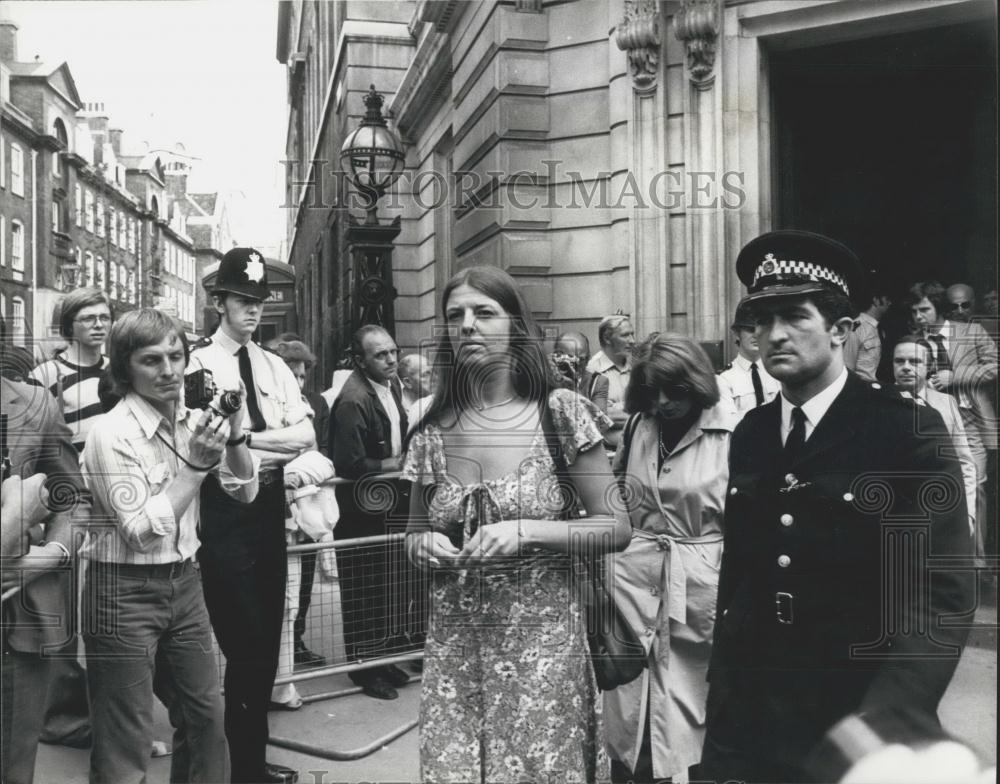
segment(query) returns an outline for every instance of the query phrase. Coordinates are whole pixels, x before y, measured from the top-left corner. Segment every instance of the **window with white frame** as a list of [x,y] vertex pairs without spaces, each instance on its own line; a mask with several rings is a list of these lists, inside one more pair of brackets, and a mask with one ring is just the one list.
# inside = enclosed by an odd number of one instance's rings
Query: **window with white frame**
[[83,193],[80,185],[76,184],[74,187],[74,200],[75,224],[78,228],[82,228],[83,224]]
[[0,267],[5,267],[7,262],[6,257],[6,243],[7,237],[6,216],[0,214]]
[[129,221],[128,244],[128,251],[133,254],[136,252],[136,222],[134,219]]
[[11,144],[10,148],[11,190],[15,195],[24,197],[24,164],[22,148],[16,144]]
[[2,135],[0,135],[0,189],[7,189],[6,168],[6,149]]
[[51,206],[52,211],[51,216],[52,230],[55,232],[62,232],[62,202],[58,200],[53,200]]
[[100,200],[97,200],[95,206],[95,230],[98,237],[103,238],[105,237],[105,220],[104,207]]
[[103,257],[99,255],[96,257],[95,268],[94,285],[102,290],[105,290],[105,266]]
[[15,280],[19,280],[23,279],[24,264],[24,231],[23,224],[16,219],[11,221],[11,267],[13,271]]
[[117,265],[113,262],[109,262],[109,290],[111,297],[117,299],[117,293],[118,271]]
[[122,213],[119,219],[118,244],[122,249],[126,249],[128,243],[127,239],[128,229],[128,216]]
[[88,251],[85,254],[85,264],[82,272],[83,276],[83,285],[89,287],[94,285],[96,277],[95,264],[95,260],[94,255]]
[[84,214],[86,230],[92,233],[94,232],[95,211],[93,194],[90,190],[86,190],[85,195]]
[[127,293],[127,288],[128,270],[124,264],[119,264],[118,267],[119,271],[118,275],[119,295],[119,299],[122,301],[127,301],[128,294]]
[[109,222],[109,237],[112,244],[117,245],[118,234],[117,227],[118,220],[117,211],[113,208],[109,208],[108,212]]
[[25,346],[26,330],[26,325],[25,321],[26,317],[24,300],[18,296],[13,296],[11,302],[11,314],[12,336],[13,344],[21,347]]

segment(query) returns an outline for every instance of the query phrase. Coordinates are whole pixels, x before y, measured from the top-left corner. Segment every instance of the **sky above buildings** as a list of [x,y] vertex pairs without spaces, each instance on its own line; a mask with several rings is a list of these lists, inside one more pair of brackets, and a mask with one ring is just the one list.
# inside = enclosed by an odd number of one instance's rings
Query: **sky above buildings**
[[192,190],[232,192],[231,223],[235,240],[279,259],[285,234],[283,166],[286,123],[286,70],[275,60],[277,3],[270,0],[3,0],[0,15],[18,23],[18,60],[31,61],[36,55],[54,68],[67,61],[83,102],[103,102],[112,126],[125,130],[125,149],[141,149],[144,142],[153,148],[172,148],[179,141],[188,153],[198,158],[188,186]]

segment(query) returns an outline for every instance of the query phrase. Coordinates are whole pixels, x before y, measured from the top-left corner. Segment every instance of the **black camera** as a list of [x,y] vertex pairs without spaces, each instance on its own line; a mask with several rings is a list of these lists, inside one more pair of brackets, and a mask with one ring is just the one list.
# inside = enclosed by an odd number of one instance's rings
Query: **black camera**
[[[208,408],[216,396],[217,391],[211,371],[203,368],[185,376],[184,398],[186,407],[191,408],[204,409]],[[226,391],[220,395],[217,412],[224,416],[230,416],[239,410],[242,404],[241,395],[235,391]]]

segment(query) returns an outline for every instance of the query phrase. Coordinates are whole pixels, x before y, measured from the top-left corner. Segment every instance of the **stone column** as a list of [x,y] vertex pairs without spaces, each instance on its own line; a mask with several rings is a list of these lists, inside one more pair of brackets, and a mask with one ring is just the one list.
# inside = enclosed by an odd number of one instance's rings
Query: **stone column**
[[[667,269],[670,263],[667,237],[669,214],[652,203],[650,195],[657,186],[657,174],[667,170],[665,134],[666,110],[665,94],[661,81],[661,31],[664,27],[660,3],[655,0],[625,0],[624,18],[617,26],[616,43],[627,55],[632,88],[627,165],[636,197],[629,216],[629,232],[632,279],[632,317],[638,337],[670,325]],[[612,192],[621,193],[617,186]]]
[[687,173],[687,259],[692,281],[692,300],[689,307],[688,328],[691,336],[700,341],[724,341],[729,317],[725,293],[728,267],[733,260],[726,258],[724,236],[724,193],[721,186],[724,173],[722,108],[721,93],[716,74],[715,63],[721,13],[718,0],[682,0],[673,20],[673,33],[685,48],[684,112]]

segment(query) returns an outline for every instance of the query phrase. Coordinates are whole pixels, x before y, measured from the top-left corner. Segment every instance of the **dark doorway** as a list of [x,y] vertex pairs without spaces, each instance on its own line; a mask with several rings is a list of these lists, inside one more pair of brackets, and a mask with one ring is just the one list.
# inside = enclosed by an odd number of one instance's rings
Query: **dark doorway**
[[775,179],[775,227],[813,229],[842,239],[861,255],[866,264],[900,286],[918,280],[935,279],[946,283],[969,282],[980,295],[997,284],[997,97],[995,20],[990,20],[831,45],[771,53]]

